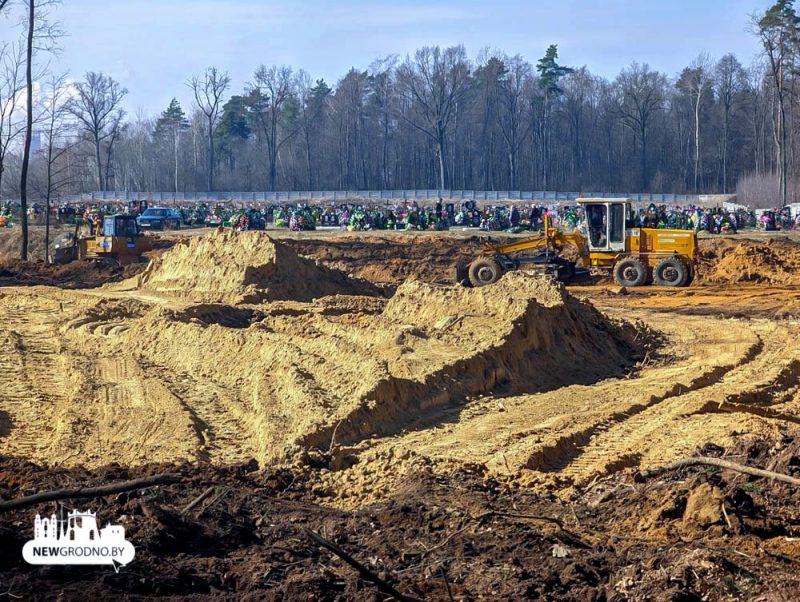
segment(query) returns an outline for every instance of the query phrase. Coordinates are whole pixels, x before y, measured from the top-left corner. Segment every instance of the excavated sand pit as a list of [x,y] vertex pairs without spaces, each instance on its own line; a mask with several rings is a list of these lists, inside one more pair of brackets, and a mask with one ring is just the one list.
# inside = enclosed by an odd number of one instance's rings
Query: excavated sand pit
[[[309,463],[342,472],[321,480],[333,504],[357,505],[373,499],[371,465],[400,476],[397,459],[422,456],[449,464],[477,463],[524,483],[579,483],[627,467],[650,464],[686,453],[709,432],[724,433],[730,423],[704,406],[720,378],[742,373],[741,386],[719,386],[724,395],[746,393],[772,375],[755,371],[754,357],[769,367],[795,358],[792,323],[729,321],[721,330],[706,315],[745,315],[763,300],[760,296],[714,297],[708,284],[677,291],[644,289],[628,296],[607,296],[601,286],[579,290],[629,322],[609,319],[550,280],[510,273],[490,288],[471,289],[407,279],[395,288],[382,288],[299,255],[290,246],[259,232],[240,233],[218,231],[180,243],[157,258],[142,275],[87,292],[38,287],[4,289],[0,311],[5,326],[0,375],[6,394],[0,425],[0,452],[46,464],[101,466],[113,462],[128,465],[177,460],[210,462],[216,465],[242,461]],[[794,248],[784,242],[721,241],[704,244],[703,282],[743,273],[742,262],[781,262],[787,275],[793,274]],[[672,406],[684,408],[687,391],[701,390],[689,435],[655,445],[655,435],[670,428],[658,413]],[[651,330],[630,324],[638,318],[666,336],[660,351],[651,349]],[[642,435],[634,444],[626,430],[642,420]],[[775,303],[790,297],[783,290],[770,292],[770,313]],[[642,358],[640,377],[620,380]],[[796,373],[790,370],[786,388],[793,391]]]
[[[436,409],[462,403],[469,396],[493,392],[518,393],[538,391],[620,375],[634,358],[633,330],[610,322],[589,305],[572,299],[558,283],[519,274],[509,275],[494,287],[474,290],[407,281],[387,300],[375,286],[305,259],[262,233],[217,233],[180,244],[155,261],[143,275],[89,295],[63,292],[59,300],[43,298],[39,289],[0,299],[0,310],[11,320],[18,317],[2,358],[7,389],[19,391],[6,405],[10,427],[0,441],[0,454],[17,455],[46,464],[101,466],[113,462],[129,466],[151,461],[194,460],[223,464],[255,458],[262,464],[294,457],[303,450],[355,443],[371,436],[392,434]],[[46,405],[50,424],[43,425],[22,392],[29,387]],[[31,358],[45,358],[46,378],[37,377]],[[30,332],[27,307],[37,307],[36,334]]]

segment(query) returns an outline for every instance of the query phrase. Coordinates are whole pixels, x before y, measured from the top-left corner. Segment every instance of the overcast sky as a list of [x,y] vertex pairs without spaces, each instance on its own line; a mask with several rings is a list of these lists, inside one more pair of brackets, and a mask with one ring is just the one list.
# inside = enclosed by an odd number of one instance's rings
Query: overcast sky
[[[66,0],[56,14],[69,36],[62,41],[63,51],[55,66],[78,80],[88,70],[102,71],[113,76],[129,89],[128,111],[160,112],[175,95],[188,111],[192,97],[184,81],[210,64],[230,71],[236,91],[242,88],[259,64],[287,64],[307,70],[314,78],[323,77],[332,85],[352,66],[364,68],[377,57],[393,54],[405,55],[421,45],[463,43],[472,59],[484,46],[524,56],[534,64],[550,43],[558,43],[562,63],[571,66],[587,65],[592,72],[611,78],[634,59],[673,75],[703,51],[715,58],[732,51],[748,66],[758,50],[756,40],[748,31],[749,15],[772,4],[771,0],[431,0],[382,1],[338,0]],[[7,22],[0,25],[0,41],[13,37]]]

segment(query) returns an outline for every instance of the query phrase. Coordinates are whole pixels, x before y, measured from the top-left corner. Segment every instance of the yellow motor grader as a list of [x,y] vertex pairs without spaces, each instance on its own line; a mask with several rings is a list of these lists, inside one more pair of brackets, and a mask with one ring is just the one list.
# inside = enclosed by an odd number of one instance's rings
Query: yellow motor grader
[[[565,281],[587,273],[591,267],[610,271],[615,281],[621,286],[634,287],[650,283],[660,286],[680,287],[688,285],[694,278],[698,239],[693,231],[633,227],[631,202],[626,199],[596,199],[586,198],[577,201],[585,210],[585,234],[578,231],[566,233],[551,225],[549,217],[545,215],[543,235],[501,245],[484,242],[482,254],[470,263],[456,267],[456,280],[467,286],[484,286],[496,282],[504,272],[524,268],[552,274]],[[576,262],[564,257],[564,249],[569,246],[574,247],[583,266],[576,268]]]

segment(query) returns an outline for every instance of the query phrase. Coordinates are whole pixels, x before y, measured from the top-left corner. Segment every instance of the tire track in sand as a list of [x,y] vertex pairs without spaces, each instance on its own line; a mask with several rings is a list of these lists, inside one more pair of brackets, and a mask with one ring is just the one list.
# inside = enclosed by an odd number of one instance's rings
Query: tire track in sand
[[[503,398],[487,397],[469,403],[463,408],[442,413],[439,425],[413,424],[404,434],[363,444],[363,453],[378,456],[387,451],[403,457],[407,451],[450,464],[485,464],[492,472],[529,482],[580,483],[646,459],[668,460],[684,454],[687,447],[698,447],[709,440],[705,424],[689,422],[680,433],[674,427],[709,401],[761,391],[795,382],[785,361],[775,361],[792,353],[795,332],[771,323],[733,320],[716,321],[718,328],[709,328],[708,317],[684,317],[678,325],[668,316],[647,313],[647,322],[667,335],[666,354],[675,358],[669,363],[643,369],[627,379],[609,379],[592,386],[575,385],[544,393]],[[722,415],[730,424],[741,418]]]
[[652,466],[690,455],[703,443],[696,435],[700,429],[706,439],[724,437],[727,431],[744,426],[742,417],[731,414],[716,414],[713,419],[699,420],[693,418],[724,402],[745,400],[769,402],[767,392],[779,381],[783,387],[796,386],[798,375],[791,362],[792,357],[800,357],[800,352],[793,340],[794,336],[772,324],[753,325],[764,341],[763,348],[751,361],[741,364],[707,387],[668,398],[664,403],[654,406],[595,435],[565,466],[561,476],[579,484],[628,466]]
[[66,398],[65,383],[65,360],[60,354],[60,348],[54,325],[59,317],[58,306],[53,303],[38,303],[34,306],[28,303],[27,297],[6,298],[0,308],[0,323],[2,327],[0,343],[0,454],[28,457],[39,456],[51,448],[54,427],[52,417],[58,407]]
[[229,462],[233,463],[246,461],[258,456],[250,436],[252,429],[246,427],[239,417],[242,411],[242,404],[231,398],[224,388],[207,381],[200,382],[188,374],[152,366],[148,370],[152,370],[166,390],[178,400],[182,408],[191,418],[193,428],[198,438],[198,459],[218,463]]
[[106,461],[115,457],[136,458],[143,462],[153,457],[163,457],[172,453],[174,457],[198,457],[199,439],[191,436],[193,429],[191,417],[182,406],[181,401],[150,373],[131,355],[121,352],[116,355],[87,358],[90,364],[91,408],[66,410],[61,420],[62,424],[84,425],[83,429],[69,428],[62,434],[69,449],[82,450],[81,454],[86,461]]

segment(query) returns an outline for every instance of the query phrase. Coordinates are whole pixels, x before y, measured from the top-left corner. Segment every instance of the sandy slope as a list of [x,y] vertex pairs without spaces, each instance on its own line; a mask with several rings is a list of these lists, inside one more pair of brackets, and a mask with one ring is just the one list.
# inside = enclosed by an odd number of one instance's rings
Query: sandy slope
[[[0,316],[8,342],[0,351],[0,390],[7,391],[0,405],[6,427],[0,433],[0,454],[16,455],[48,464],[135,464],[186,459],[223,464],[255,458],[262,463],[295,457],[309,448],[327,448],[334,437],[338,443],[355,443],[369,436],[395,433],[419,417],[462,402],[465,397],[492,391],[525,392],[550,389],[577,382],[589,383],[620,372],[633,361],[632,331],[607,320],[589,305],[575,300],[558,284],[516,273],[490,289],[469,289],[408,281],[390,298],[363,295],[378,289],[298,257],[263,234],[234,235],[217,233],[168,251],[141,279],[87,292],[67,291],[43,287],[8,288],[0,301]],[[251,301],[267,296],[283,298],[259,304]],[[234,304],[211,303],[209,294]]]

